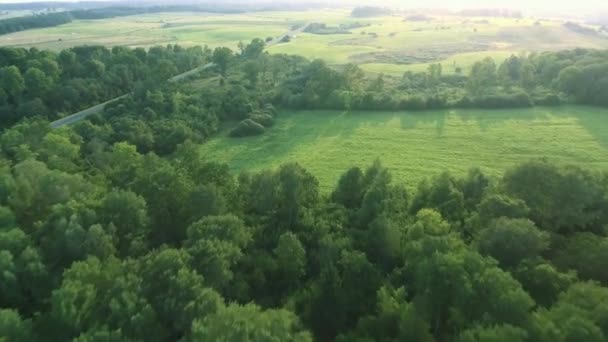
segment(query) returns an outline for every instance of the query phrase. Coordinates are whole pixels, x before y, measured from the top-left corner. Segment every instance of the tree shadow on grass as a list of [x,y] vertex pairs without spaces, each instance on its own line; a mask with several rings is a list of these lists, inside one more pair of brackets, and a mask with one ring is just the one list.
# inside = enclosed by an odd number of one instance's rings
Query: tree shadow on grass
[[[585,106],[565,106],[561,111],[556,111],[555,115],[562,117],[576,117],[578,123],[604,148],[608,149],[608,108]],[[608,155],[606,157],[608,161]]]
[[466,124],[473,124],[484,132],[493,127],[499,126],[510,120],[519,120],[532,121],[549,117],[548,112],[535,109],[500,109],[496,110],[488,109],[451,109],[432,111],[410,112],[405,112],[401,117],[401,127],[406,130],[419,128],[421,126],[435,126],[437,136],[442,136],[445,130],[447,120],[451,118],[461,120]]
[[[325,146],[331,146],[332,138],[337,144],[347,141],[357,144],[356,139],[350,139],[361,127],[376,128],[381,136],[382,125],[397,118],[405,134],[410,130],[421,128],[434,129],[437,137],[443,136],[451,119],[462,120],[465,124],[478,127],[482,132],[487,132],[493,128],[508,125],[508,121],[516,120],[533,125],[536,120],[548,120],[552,117],[563,118],[576,118],[577,122],[589,132],[603,147],[608,148],[608,110],[581,106],[563,106],[565,107],[497,110],[473,109],[446,110],[419,112],[350,112],[328,111],[304,111],[285,114],[277,120],[277,124],[262,136],[243,138],[221,138],[212,145],[212,155],[230,164],[235,170],[272,168],[283,162],[295,161],[295,154],[306,150],[306,146],[316,144],[321,140],[328,139]],[[317,148],[309,150],[313,153],[322,154],[326,152]]]

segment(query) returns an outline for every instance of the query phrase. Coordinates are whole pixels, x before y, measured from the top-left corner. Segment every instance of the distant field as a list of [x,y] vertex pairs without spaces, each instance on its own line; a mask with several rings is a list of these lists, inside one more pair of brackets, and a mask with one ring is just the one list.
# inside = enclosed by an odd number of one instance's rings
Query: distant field
[[52,49],[56,50],[78,45],[94,45],[144,47],[161,44],[177,43],[184,46],[205,45],[212,47],[221,45],[236,48],[239,41],[249,41],[254,38],[280,35],[288,31],[290,27],[289,23],[284,20],[273,19],[269,20],[257,15],[229,15],[198,13],[160,13],[123,17],[101,20],[93,20],[77,21],[57,27],[31,30],[0,36],[0,46],[35,46],[42,49]]
[[566,106],[558,108],[539,108],[520,110],[465,110],[410,113],[345,113],[322,111],[283,113],[274,127],[262,136],[237,139],[227,137],[223,134],[202,146],[201,151],[203,157],[228,163],[234,171],[273,168],[287,162],[298,162],[318,177],[324,191],[328,191],[335,186],[338,178],[346,169],[354,165],[365,167],[378,158],[392,171],[395,180],[413,188],[421,180],[445,170],[463,176],[472,166],[478,166],[489,175],[497,176],[515,164],[535,158],[545,158],[558,163],[570,163],[592,168],[608,169],[608,110],[588,107]]
[[332,22],[347,23],[357,22],[371,25],[351,30],[352,34],[319,35],[313,34],[301,34],[289,43],[273,46],[269,51],[298,54],[310,58],[322,58],[333,64],[341,64],[349,62],[360,64],[365,71],[398,75],[408,70],[417,71],[424,70],[429,63],[442,62],[446,73],[452,73],[459,67],[464,73],[476,61],[487,56],[495,58],[499,63],[510,55],[535,51],[567,49],[576,47],[599,48],[608,48],[608,37],[600,35],[587,35],[575,32],[563,27],[561,22],[541,21],[530,19],[484,18],[467,18],[454,16],[434,17],[428,21],[407,21],[401,16],[395,16],[367,19],[354,19],[344,13],[341,21],[333,18]]
[[23,16],[30,15],[33,13],[30,11],[22,10],[24,11],[0,11],[0,20],[3,19],[18,17]]
[[563,27],[561,21],[537,21],[533,19],[475,18],[452,16],[436,16],[424,21],[405,20],[405,15],[371,18],[351,18],[349,10],[322,10],[324,11],[268,12],[237,14],[184,13],[169,13],[149,14],[93,21],[79,21],[53,28],[31,30],[0,36],[0,46],[34,46],[44,49],[60,49],[76,45],[95,44],[114,46],[146,47],[159,44],[178,43],[185,46],[199,45],[236,47],[239,41],[248,41],[254,38],[276,37],[287,32],[294,25],[310,22],[324,23],[329,26],[358,23],[367,26],[348,30],[351,34],[336,34],[322,35],[306,33],[299,34],[290,42],[269,47],[271,53],[297,54],[311,59],[321,58],[332,64],[358,63],[367,72],[401,75],[406,70],[420,71],[425,69],[429,63],[442,62],[446,73],[453,73],[457,68],[466,72],[472,63],[486,56],[494,57],[499,62],[510,55],[535,51],[565,49],[577,47],[596,48],[608,48],[608,35],[594,35],[578,33]]

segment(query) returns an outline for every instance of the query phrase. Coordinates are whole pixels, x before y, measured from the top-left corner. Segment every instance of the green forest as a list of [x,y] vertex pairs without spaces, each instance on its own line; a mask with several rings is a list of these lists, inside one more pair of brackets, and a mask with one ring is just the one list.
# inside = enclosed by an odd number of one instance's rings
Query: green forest
[[[607,341],[608,333],[608,172],[538,159],[514,166],[501,177],[491,177],[474,167],[464,178],[446,172],[431,174],[412,191],[378,160],[365,168],[346,169],[330,193],[321,191],[316,177],[295,162],[259,172],[232,173],[227,165],[200,157],[199,146],[226,129],[233,139],[269,131],[283,109],[393,110],[421,111],[444,108],[513,108],[570,104],[608,106],[608,52],[584,49],[516,55],[499,64],[489,57],[475,63],[468,74],[443,75],[441,64],[431,64],[426,72],[407,72],[400,78],[366,74],[353,63],[334,69],[321,60],[265,52],[265,41],[257,38],[238,49],[170,46],[142,48],[83,46],[58,52],[0,47],[0,341],[485,341]],[[108,105],[103,113],[55,130],[50,122],[125,94],[130,95]],[[202,65],[210,65],[182,81],[165,81]]]

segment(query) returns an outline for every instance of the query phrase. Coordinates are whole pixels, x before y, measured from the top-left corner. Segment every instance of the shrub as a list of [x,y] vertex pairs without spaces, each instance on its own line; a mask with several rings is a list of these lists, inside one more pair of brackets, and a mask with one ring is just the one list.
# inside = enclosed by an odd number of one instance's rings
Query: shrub
[[399,105],[400,109],[407,110],[417,111],[418,110],[423,110],[427,109],[427,102],[425,98],[419,95],[413,95],[401,100],[400,104]]
[[513,94],[493,94],[481,96],[474,99],[473,102],[476,107],[485,108],[509,108],[528,107],[532,107],[534,104],[532,100],[528,94],[524,93],[517,93]]
[[260,135],[265,132],[265,127],[260,124],[256,122],[251,119],[245,119],[238,124],[234,129],[232,129],[229,135],[232,137],[242,137]]
[[269,114],[263,113],[252,113],[250,117],[250,119],[256,122],[265,127],[270,127],[273,125],[274,121],[273,117]]
[[269,103],[270,104],[265,104],[263,107],[263,112],[266,112],[274,117],[275,117],[279,114],[278,113],[276,109],[273,105]]
[[556,94],[551,93],[549,94],[545,94],[541,96],[538,96],[534,97],[534,102],[536,105],[543,106],[559,106],[562,102],[560,97]]

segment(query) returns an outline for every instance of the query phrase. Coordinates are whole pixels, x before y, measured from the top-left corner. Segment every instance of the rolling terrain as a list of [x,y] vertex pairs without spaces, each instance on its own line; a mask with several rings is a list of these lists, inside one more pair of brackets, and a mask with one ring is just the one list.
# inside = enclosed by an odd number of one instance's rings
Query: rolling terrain
[[430,63],[443,62],[445,73],[466,72],[473,62],[487,56],[493,57],[499,62],[512,54],[575,48],[608,48],[608,37],[605,33],[578,31],[560,21],[531,19],[467,17],[446,15],[438,16],[415,16],[397,15],[367,18],[351,18],[349,10],[332,9],[323,11],[267,12],[236,14],[186,13],[158,13],[99,20],[82,20],[51,28],[29,30],[0,36],[0,46],[33,47],[56,50],[79,45],[92,45],[146,47],[155,45],[178,44],[185,46],[206,45],[210,47],[225,46],[235,49],[240,41],[247,42],[254,38],[276,38],[295,27],[311,21],[328,27],[321,32],[313,30],[293,35],[291,41],[273,46],[267,50],[271,53],[297,54],[310,59],[321,58],[334,65],[356,63],[369,72],[399,75],[408,70],[424,70]]

